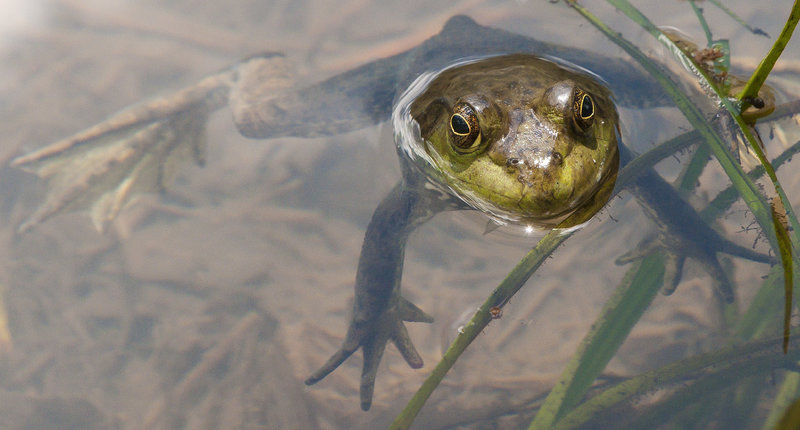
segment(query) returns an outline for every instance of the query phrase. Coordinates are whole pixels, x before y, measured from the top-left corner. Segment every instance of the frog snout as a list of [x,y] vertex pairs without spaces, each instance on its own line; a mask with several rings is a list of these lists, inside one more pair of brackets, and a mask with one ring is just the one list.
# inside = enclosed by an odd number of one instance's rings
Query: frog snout
[[524,185],[528,187],[532,187],[546,178],[553,175],[554,170],[558,168],[562,161],[562,157],[559,153],[552,151],[536,152],[519,157],[511,157],[506,160],[505,166],[509,173],[516,174],[517,180]]
[[557,141],[558,133],[552,126],[539,120],[532,110],[517,110],[511,116],[512,124],[507,135],[500,139],[490,152],[490,156],[496,164],[503,166],[511,173],[516,173],[518,181],[525,185],[532,186],[544,176],[548,175],[562,163],[563,156],[553,149]]

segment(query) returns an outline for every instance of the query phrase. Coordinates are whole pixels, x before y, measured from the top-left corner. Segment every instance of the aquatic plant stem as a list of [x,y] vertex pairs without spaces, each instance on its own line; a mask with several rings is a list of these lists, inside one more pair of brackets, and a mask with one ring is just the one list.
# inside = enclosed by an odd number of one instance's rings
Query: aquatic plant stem
[[708,0],[733,19],[739,24],[754,34],[769,37],[769,35],[764,31],[758,28],[755,28],[751,26],[729,8],[717,0]]
[[707,44],[710,46],[713,41],[713,37],[710,29],[703,15],[702,9],[697,6],[695,0],[689,0],[689,3],[698,18],[699,23],[700,23],[705,35],[707,40]]
[[712,352],[685,359],[655,370],[647,372],[624,381],[596,396],[576,408],[556,424],[552,429],[574,429],[585,423],[599,412],[608,409],[621,402],[660,386],[681,380],[694,373],[713,375],[724,374],[727,381],[732,384],[743,374],[768,373],[781,366],[791,367],[800,356],[800,340],[796,336],[790,345],[789,355],[781,355],[774,339],[763,340],[728,346]]
[[539,430],[550,429],[560,418],[577,405],[598,374],[600,374],[626,338],[633,327],[650,304],[663,284],[664,266],[664,256],[660,253],[653,253],[633,265],[608,301],[563,372],[561,377],[548,396],[529,426],[529,430]]
[[[712,129],[701,113],[661,70],[634,46],[611,30],[587,11],[572,1],[566,2],[577,10],[594,25],[641,63],[655,79],[659,80],[678,106],[708,144],[740,193],[768,235],[773,231],[766,226],[771,225],[778,229],[783,228],[783,237],[778,240],[782,246],[778,246],[775,235],[770,237],[774,247],[782,252],[791,252],[792,247],[787,244],[785,227],[767,217],[766,205],[754,184],[743,172],[740,165],[734,161],[718,133]],[[597,360],[603,364],[587,374],[574,368],[573,364],[589,359],[589,355],[579,351],[564,372],[562,378],[549,395],[530,427],[540,429],[549,428],[577,402],[574,397],[581,398],[587,387],[581,380],[596,377],[608,361],[603,357]],[[620,9],[666,44],[668,40],[642,14],[625,1],[608,1]],[[743,131],[752,143],[754,139],[749,129],[745,124]],[[566,386],[582,388],[575,393],[569,395]],[[774,180],[778,194],[787,201],[778,183]],[[727,107],[734,117],[740,117],[728,103]],[[784,269],[792,271],[791,256]],[[766,163],[765,168],[768,172],[773,167]],[[786,283],[791,287],[791,276]],[[587,335],[586,341],[591,341],[591,335]]]
[[[763,197],[754,183],[745,176],[740,165],[734,159],[721,136],[714,130],[697,107],[658,67],[637,48],[611,29],[585,9],[578,5],[573,1],[568,0],[567,3],[589,20],[593,25],[637,60],[665,89],[685,116],[700,133],[729,177],[756,218],[775,249],[776,254],[780,252],[773,230],[773,224],[771,214]],[[750,128],[742,119],[737,108],[728,100],[725,94],[716,94],[724,108],[730,113],[765,169],[782,201],[795,232],[800,231],[800,226],[791,210],[791,206],[774,173]],[[685,64],[693,64],[691,59],[682,51],[637,9],[626,0],[608,0],[609,3],[625,14],[669,48],[675,55],[680,56]],[[694,68],[693,72],[701,79],[705,81],[707,87],[716,90],[710,79],[702,69]],[[793,246],[797,249],[800,245],[795,234],[791,236]]]
[[737,97],[740,100],[752,99],[758,96],[759,90],[766,80],[774,65],[787,45],[800,18],[800,0],[795,0],[792,9],[786,22],[781,32],[768,53],[761,62],[741,92]]
[[[566,3],[582,15],[605,35],[624,50],[642,65],[649,74],[662,85],[678,107],[697,130],[700,134],[704,141],[708,143],[712,151],[751,211],[767,233],[771,242],[777,250],[777,244],[771,228],[772,220],[766,204],[756,185],[747,178],[739,165],[725,147],[725,143],[719,135],[706,120],[696,105],[682,92],[675,85],[664,72],[631,43],[623,38],[615,31],[611,29],[587,10],[572,0],[566,0]],[[650,24],[648,28],[654,34],[662,34],[641,13],[634,9],[639,14],[638,18]],[[629,3],[620,4],[620,1],[610,0],[608,1],[619,9],[632,9]]]
[[[695,75],[705,83],[706,87],[714,91],[720,102],[737,124],[751,149],[756,155],[771,181],[778,197],[770,201],[770,219],[766,219],[766,207],[761,195],[748,177],[744,175],[740,165],[735,162],[719,136],[702,117],[696,118],[699,113],[694,106],[686,106],[683,99],[689,99],[676,88],[671,81],[654,76],[659,80],[687,118],[703,135],[728,176],[735,185],[740,184],[747,188],[736,185],[744,200],[755,216],[776,253],[780,255],[785,275],[785,307],[787,311],[784,315],[784,349],[788,344],[790,313],[792,304],[793,274],[800,264],[796,259],[800,248],[800,242],[797,237],[800,227],[789,200],[761,147],[760,139],[756,138],[749,124],[745,123],[738,106],[734,106],[726,94],[721,94],[712,81],[700,67],[694,67]],[[686,64],[693,64],[692,60],[655,26],[642,13],[626,0],[609,0],[607,1],[649,32],[668,48]],[[663,75],[638,49],[617,34],[608,32],[608,27],[572,1],[567,1],[616,43],[632,55],[647,69]],[[767,56],[771,60],[767,64],[774,64],[791,36],[800,15],[800,0],[796,0],[791,14],[776,44]],[[751,193],[758,198],[750,200],[747,196]],[[756,79],[755,92],[761,86]],[[768,74],[772,66],[763,68]],[[759,78],[762,84],[766,76]]]
[[785,410],[791,405],[793,400],[796,399],[800,390],[800,373],[795,371],[788,372],[770,409],[770,412],[762,427],[763,430],[771,430],[775,429],[784,413]]
[[440,361],[403,410],[388,428],[392,430],[401,430],[408,429],[426,401],[458,358],[472,341],[479,335],[492,319],[490,311],[494,307],[501,307],[525,284],[528,279],[557,247],[571,236],[572,232],[565,232],[558,230],[550,230],[537,244],[517,265],[486,300],[466,326],[463,327]]

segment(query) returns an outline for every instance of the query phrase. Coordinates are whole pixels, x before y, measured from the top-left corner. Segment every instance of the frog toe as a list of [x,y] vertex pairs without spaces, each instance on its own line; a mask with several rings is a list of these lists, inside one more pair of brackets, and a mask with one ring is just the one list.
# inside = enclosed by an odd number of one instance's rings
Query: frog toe
[[366,411],[370,409],[374,391],[374,386],[378,367],[384,353],[387,339],[382,336],[376,336],[363,345],[363,352],[364,358],[360,386],[360,397],[362,410]]
[[691,257],[702,265],[706,272],[711,276],[714,288],[726,303],[733,303],[735,296],[732,285],[725,272],[722,268],[716,255],[717,251],[727,253],[755,261],[768,263],[773,258],[730,243],[721,238],[710,243],[705,243],[701,246],[686,239],[676,238],[659,235],[647,238],[641,242],[631,251],[617,258],[616,264],[623,265],[640,259],[654,252],[663,252],[665,257],[663,286],[661,292],[665,295],[671,295],[676,289],[682,278],[683,269],[686,258]]
[[360,385],[361,408],[366,411],[371,407],[375,381],[379,364],[382,358],[388,341],[392,341],[411,368],[419,368],[423,366],[423,361],[413,344],[403,321],[415,321],[432,322],[432,318],[413,304],[401,298],[396,312],[387,312],[378,320],[370,323],[358,322],[352,322],[341,348],[330,357],[324,365],[305,380],[305,385],[312,385],[323,379],[337,368],[359,348],[363,349],[363,364]]
[[331,356],[325,364],[303,382],[307,385],[311,385],[315,384],[324,378],[343,363],[356,349],[346,349],[344,346]]
[[400,323],[394,333],[392,339],[393,342],[405,360],[411,368],[417,369],[422,367],[424,363],[421,357],[414,346],[412,341],[404,324]]
[[107,224],[116,218],[121,209],[139,194],[151,192],[164,192],[165,186],[183,160],[189,157],[201,166],[205,159],[205,123],[212,112],[226,105],[234,71],[224,71],[206,78],[193,86],[121,111],[103,122],[28,154],[15,158],[10,165],[37,175],[47,183],[47,191],[43,202],[17,230],[22,233],[58,214],[79,210],[87,210],[97,231],[103,232]]
[[398,320],[388,326],[386,332],[380,333],[376,333],[367,340],[363,345],[363,350],[364,358],[360,386],[360,397],[362,410],[368,410],[371,406],[375,383],[378,367],[385,351],[386,344],[388,340],[392,341],[398,349],[405,360],[412,368],[421,368],[424,364],[422,359],[413,344],[406,328],[402,321]]
[[665,268],[663,286],[661,290],[662,294],[667,295],[671,295],[676,289],[681,279],[684,264],[686,257],[673,252],[668,252],[664,261]]
[[625,265],[637,261],[654,252],[663,248],[661,240],[656,235],[652,235],[640,241],[634,249],[618,257],[615,261],[615,265]]
[[706,258],[699,259],[701,264],[703,265],[707,273],[711,276],[714,288],[726,304],[735,302],[735,296],[733,288],[728,277],[715,256]]
[[401,296],[398,305],[398,313],[402,321],[431,323],[434,321],[433,317],[428,314],[411,302]]

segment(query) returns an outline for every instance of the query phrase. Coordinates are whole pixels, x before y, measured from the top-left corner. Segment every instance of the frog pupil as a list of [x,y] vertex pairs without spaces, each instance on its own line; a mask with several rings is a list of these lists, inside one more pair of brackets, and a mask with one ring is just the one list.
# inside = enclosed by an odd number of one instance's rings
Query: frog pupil
[[581,118],[585,120],[589,119],[593,116],[594,112],[593,104],[592,99],[587,95],[583,95],[581,102],[581,107],[580,112]]
[[458,135],[468,135],[470,132],[470,127],[464,117],[459,114],[454,114],[451,118],[451,127],[453,132]]

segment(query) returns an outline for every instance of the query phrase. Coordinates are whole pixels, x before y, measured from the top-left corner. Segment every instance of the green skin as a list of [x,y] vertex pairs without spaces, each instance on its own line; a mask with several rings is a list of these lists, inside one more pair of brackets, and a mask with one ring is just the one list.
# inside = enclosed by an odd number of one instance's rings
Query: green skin
[[[596,193],[600,185],[615,178],[619,163],[618,148],[618,117],[609,91],[590,76],[531,55],[518,54],[493,57],[445,70],[430,83],[425,91],[411,102],[410,117],[418,123],[425,150],[434,164],[432,170],[436,181],[445,184],[473,207],[495,215],[499,220],[548,226],[555,225],[581,206]],[[455,142],[462,138],[450,126],[455,106],[465,103],[473,109],[478,130],[472,148],[460,149]],[[582,100],[587,103],[588,120],[582,119],[580,110]]]
[[[254,138],[331,135],[370,126],[390,118],[393,106],[408,108],[410,118],[392,118],[396,127],[417,124],[419,149],[409,150],[410,142],[398,142],[403,178],[377,208],[366,231],[356,277],[353,316],[342,347],[322,367],[305,381],[309,385],[320,381],[357,350],[364,350],[360,405],[366,411],[371,405],[376,373],[387,342],[392,341],[410,366],[418,369],[423,363],[406,332],[404,321],[432,322],[432,318],[400,295],[405,243],[414,229],[443,210],[479,209],[498,221],[551,226],[571,213],[583,212],[576,218],[587,219],[604,205],[611,194],[619,165],[627,163],[632,156],[618,141],[618,121],[610,91],[587,73],[536,57],[552,56],[595,72],[608,82],[617,103],[633,107],[663,106],[669,102],[660,87],[636,67],[623,60],[604,57],[591,52],[549,44],[501,30],[483,27],[463,15],[451,18],[441,32],[412,50],[370,63],[305,88],[281,90],[269,87],[270,65],[281,64],[282,55],[273,53],[255,56],[179,92],[123,112],[98,125],[12,162],[16,166],[36,171],[37,164],[45,167],[38,173],[57,184],[50,197],[21,229],[27,228],[87,199],[86,186],[98,191],[117,190],[128,175],[106,167],[117,164],[102,160],[89,167],[83,153],[115,136],[131,136],[131,148],[150,148],[144,135],[161,142],[160,153],[157,178],[145,178],[163,190],[169,156],[188,142],[198,162],[203,159],[200,136],[208,113],[229,105],[241,134]],[[660,229],[663,243],[669,248],[664,289],[671,292],[678,283],[684,258],[693,257],[706,268],[725,301],[733,301],[733,290],[715,255],[721,251],[764,262],[771,259],[727,242],[701,221],[695,212],[655,173],[649,170],[632,181],[633,192]],[[427,71],[443,71],[405,105],[401,93]],[[470,125],[469,130],[451,120],[456,112]],[[456,62],[480,55],[485,59],[452,67]],[[629,254],[617,260],[622,263],[637,257]],[[87,174],[75,176],[73,164]],[[110,220],[116,213],[113,208],[105,213]],[[139,150],[138,158],[153,151]],[[124,165],[135,166],[134,159]]]

